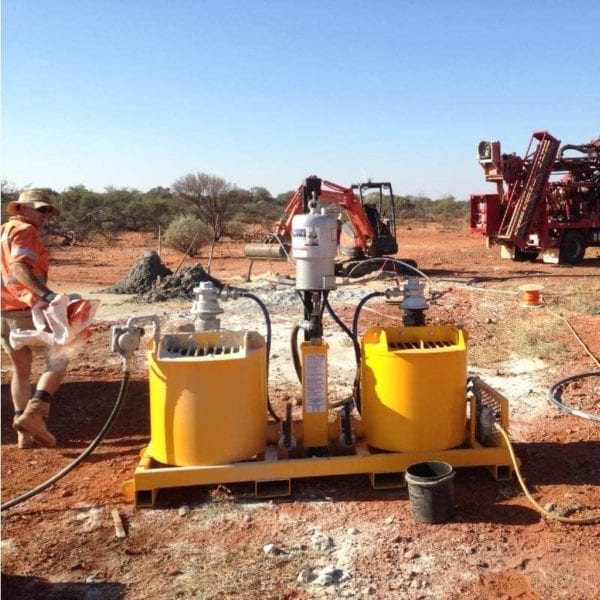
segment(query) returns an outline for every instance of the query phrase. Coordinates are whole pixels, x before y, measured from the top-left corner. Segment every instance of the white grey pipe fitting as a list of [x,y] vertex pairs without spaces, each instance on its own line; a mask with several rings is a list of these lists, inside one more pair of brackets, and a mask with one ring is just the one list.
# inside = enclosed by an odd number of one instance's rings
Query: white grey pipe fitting
[[201,282],[199,286],[192,290],[196,296],[193,302],[191,312],[195,316],[194,327],[195,331],[214,331],[220,329],[220,321],[216,316],[224,312],[218,301],[219,290],[215,288],[211,282]]
[[418,278],[414,277],[409,277],[406,284],[403,289],[404,297],[403,301],[400,303],[400,307],[405,310],[424,310],[428,308],[428,305],[424,295],[424,285],[419,282]]

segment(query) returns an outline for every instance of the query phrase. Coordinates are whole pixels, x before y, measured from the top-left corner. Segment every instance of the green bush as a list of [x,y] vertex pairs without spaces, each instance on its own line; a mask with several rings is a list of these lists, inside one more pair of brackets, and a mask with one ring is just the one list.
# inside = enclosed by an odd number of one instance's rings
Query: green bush
[[197,255],[202,246],[211,240],[211,236],[208,227],[197,218],[187,215],[180,215],[173,220],[169,225],[163,237],[163,244],[168,247],[193,257]]

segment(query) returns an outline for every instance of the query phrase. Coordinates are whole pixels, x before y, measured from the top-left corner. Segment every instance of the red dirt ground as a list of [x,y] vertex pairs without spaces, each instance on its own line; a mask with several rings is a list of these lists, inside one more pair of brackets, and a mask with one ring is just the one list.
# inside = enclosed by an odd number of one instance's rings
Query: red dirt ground
[[[121,485],[130,478],[149,437],[148,393],[145,363],[141,354],[135,361],[127,401],[109,434],[89,458],[51,488],[2,514],[2,593],[4,598],[167,598],[319,598],[552,599],[596,599],[600,588],[600,525],[570,525],[542,518],[529,504],[516,481],[496,482],[484,468],[458,469],[454,480],[455,518],[447,524],[429,525],[414,521],[405,489],[372,490],[366,476],[293,480],[291,497],[267,501],[255,499],[252,484],[185,488],[163,491],[152,509],[135,508],[121,493]],[[545,394],[551,384],[572,374],[600,370],[592,357],[600,357],[600,252],[592,249],[581,266],[571,267],[500,261],[497,248],[485,249],[482,240],[461,231],[416,228],[400,230],[401,257],[411,257],[437,284],[438,295],[427,313],[428,323],[464,323],[470,337],[471,364],[491,386],[501,385],[510,402],[512,435],[527,483],[540,504],[568,516],[588,516],[600,509],[600,432],[598,422],[570,415],[549,404]],[[128,313],[158,313],[164,320],[190,309],[191,302],[170,302],[164,305],[140,306],[120,297],[102,305],[93,325],[93,337],[73,360],[65,381],[56,396],[49,426],[60,441],[54,449],[17,450],[5,359],[2,364],[2,503],[28,491],[70,463],[94,439],[109,414],[118,393],[121,371],[119,358],[109,350],[110,325],[125,322]],[[150,236],[129,234],[112,243],[51,250],[51,276],[57,291],[88,293],[119,281],[144,251],[156,247]],[[535,324],[559,350],[540,357],[520,355],[506,345],[521,329]],[[239,245],[223,244],[211,272],[221,281],[243,280],[249,268]],[[600,415],[600,376],[571,384],[562,397],[571,405]],[[329,585],[297,581],[304,568],[317,572],[330,564],[347,576]],[[545,308],[522,307],[519,286],[526,282],[544,285]],[[374,303],[361,320],[361,330],[372,324],[390,324],[388,307]],[[253,278],[265,272],[291,273],[291,267],[281,263],[254,263]],[[273,405],[279,411],[285,400],[300,394],[274,382]],[[118,509],[128,537],[117,539],[111,513]],[[175,270],[181,256],[163,250],[162,261]],[[355,307],[340,305],[337,314],[347,323]],[[274,544],[280,551],[266,555],[264,544]],[[579,342],[559,314],[565,317],[580,337]],[[290,327],[302,314],[290,312]],[[315,539],[320,534],[330,542],[319,544]]]

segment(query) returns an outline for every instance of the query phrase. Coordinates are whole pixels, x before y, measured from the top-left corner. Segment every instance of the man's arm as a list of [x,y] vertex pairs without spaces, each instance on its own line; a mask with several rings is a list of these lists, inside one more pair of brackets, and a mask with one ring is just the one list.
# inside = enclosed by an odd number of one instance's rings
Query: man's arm
[[34,276],[32,268],[26,262],[15,262],[11,264],[11,271],[13,276],[23,285],[39,297],[48,301],[52,299],[51,295],[56,296],[45,284]]

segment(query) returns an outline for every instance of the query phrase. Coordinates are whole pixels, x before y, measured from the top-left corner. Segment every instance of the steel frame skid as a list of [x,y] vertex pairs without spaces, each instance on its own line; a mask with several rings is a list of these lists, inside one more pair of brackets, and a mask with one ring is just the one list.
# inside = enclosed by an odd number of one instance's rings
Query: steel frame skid
[[[508,430],[508,400],[498,392],[477,378],[471,378],[467,396],[466,442],[459,447],[445,450],[410,452],[385,452],[368,447],[361,438],[361,420],[353,420],[353,431],[358,440],[349,447],[336,442],[318,449],[318,454],[302,448],[300,443],[294,450],[286,450],[278,444],[280,424],[269,422],[268,441],[265,451],[251,460],[227,464],[186,466],[163,465],[152,458],[151,444],[144,448],[132,479],[123,484],[123,494],[138,507],[149,507],[155,504],[158,492],[162,489],[254,481],[256,497],[268,498],[289,496],[291,492],[291,479],[362,474],[368,475],[373,489],[401,488],[405,486],[404,475],[410,464],[428,461],[443,461],[455,467],[486,467],[497,481],[509,480],[512,476],[512,463],[506,444],[502,438],[494,433],[493,422],[497,422]],[[338,413],[335,419],[329,421],[329,439],[335,442],[341,439],[341,420]],[[301,438],[302,423],[294,423],[294,434]]]

